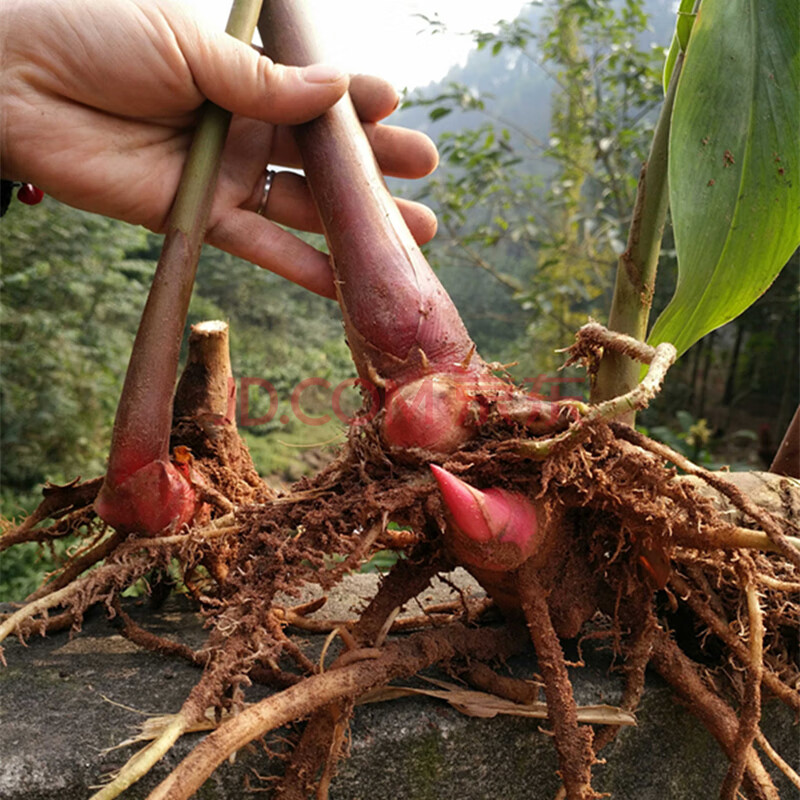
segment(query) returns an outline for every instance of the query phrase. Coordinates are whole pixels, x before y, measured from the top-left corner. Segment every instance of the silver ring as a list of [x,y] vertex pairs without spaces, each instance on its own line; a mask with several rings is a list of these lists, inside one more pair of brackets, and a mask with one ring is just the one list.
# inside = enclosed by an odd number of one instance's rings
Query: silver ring
[[265,174],[261,197],[256,213],[259,215],[264,215],[266,208],[270,191],[272,187],[274,178],[277,172],[267,167]]

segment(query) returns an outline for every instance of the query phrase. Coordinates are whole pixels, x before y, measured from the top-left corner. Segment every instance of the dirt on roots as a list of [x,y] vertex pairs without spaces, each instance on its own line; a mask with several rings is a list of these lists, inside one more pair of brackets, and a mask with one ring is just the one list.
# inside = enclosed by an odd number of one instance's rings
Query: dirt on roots
[[[205,668],[182,711],[184,725],[205,715],[207,708],[239,712],[210,734],[152,797],[187,797],[234,750],[283,722],[308,718],[274,795],[285,799],[327,795],[356,698],[370,690],[435,663],[480,682],[499,695],[517,699],[527,686],[484,667],[534,643],[567,798],[594,798],[590,769],[620,727],[580,724],[559,638],[579,636],[591,619],[593,634],[610,640],[625,677],[621,710],[634,712],[643,693],[645,667],[655,667],[714,735],[730,763],[721,796],[775,799],[779,795],[753,744],[771,754],[758,726],[763,699],[775,696],[800,714],[798,643],[800,570],[788,547],[786,537],[797,534],[797,519],[759,509],[737,489],[719,489],[725,479],[692,466],[699,479],[692,483],[677,474],[683,459],[624,426],[599,421],[587,425],[581,435],[556,444],[544,458],[531,458],[523,445],[531,439],[524,430],[504,423],[444,460],[421,453],[397,459],[381,445],[377,420],[354,426],[340,456],[322,472],[276,497],[260,480],[234,427],[217,426],[211,431],[189,419],[175,426],[172,451],[191,458],[205,502],[200,522],[190,530],[147,539],[107,531],[90,507],[98,482],[48,488],[43,511],[0,537],[2,548],[26,539],[46,543],[71,533],[81,536],[82,546],[15,614],[4,621],[3,635],[79,625],[86,608],[99,602],[124,618],[124,634],[142,646],[192,660]],[[534,498],[548,522],[537,554],[501,580],[472,569],[504,613],[505,623],[498,628],[497,612],[480,625],[474,600],[417,620],[423,628],[436,616],[437,626],[387,643],[397,609],[426,588],[433,575],[455,566],[445,544],[446,512],[427,465],[433,460],[476,487],[501,487]],[[324,673],[283,631],[288,624],[302,628],[311,607],[285,608],[275,598],[313,582],[327,590],[381,549],[400,556],[360,618],[337,630],[345,651]],[[137,580],[167,574],[180,583],[206,616],[209,629],[206,645],[198,653],[149,633],[124,616],[118,596]],[[258,714],[243,707],[242,687],[257,679],[281,689]],[[717,546],[745,528],[763,531],[764,547]],[[719,500],[720,491],[747,521],[736,525]]]

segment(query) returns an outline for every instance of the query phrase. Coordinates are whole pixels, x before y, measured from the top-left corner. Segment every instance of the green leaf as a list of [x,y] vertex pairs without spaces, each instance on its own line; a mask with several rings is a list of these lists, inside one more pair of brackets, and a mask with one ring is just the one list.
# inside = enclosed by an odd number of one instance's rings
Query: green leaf
[[669,167],[670,197],[679,271],[674,297],[656,323],[648,340],[653,344],[671,340],[680,354],[707,333],[737,317],[767,289],[800,243],[800,150],[796,124],[800,118],[800,28],[797,24],[797,0],[705,0],[693,31],[677,91],[671,129]]
[[434,109],[430,112],[429,116],[432,121],[435,121],[446,116],[451,113],[452,109],[444,107],[439,107]]
[[662,79],[663,90],[665,95],[669,84],[679,52],[685,52],[689,41],[692,28],[696,15],[692,12],[694,5],[694,0],[681,0],[677,15],[676,29],[665,61]]

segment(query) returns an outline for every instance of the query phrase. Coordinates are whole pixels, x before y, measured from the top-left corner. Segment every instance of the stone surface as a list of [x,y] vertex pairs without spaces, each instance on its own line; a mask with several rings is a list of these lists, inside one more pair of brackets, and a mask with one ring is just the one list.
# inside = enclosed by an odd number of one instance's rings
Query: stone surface
[[[79,634],[31,638],[27,647],[10,640],[5,649],[8,667],[0,669],[0,799],[5,800],[84,800],[105,774],[123,764],[134,748],[107,750],[132,734],[144,715],[176,712],[199,676],[198,670],[185,663],[140,650],[119,635],[99,611],[91,613]],[[413,800],[551,800],[558,788],[555,753],[542,721],[510,717],[483,719],[465,717],[440,700],[417,697],[358,707],[352,726],[351,757],[342,764],[331,789],[331,800],[370,800],[383,797]],[[608,763],[595,768],[597,790],[611,792],[613,800],[699,800],[716,797],[727,763],[714,742],[691,715],[673,701],[670,689],[652,677],[637,715],[638,727],[624,729],[604,755]],[[271,764],[261,747],[249,747],[238,754],[234,764],[225,763],[196,796],[200,798],[245,798],[245,776],[258,786],[252,771],[269,776]],[[578,703],[616,703],[619,698],[619,679],[610,673],[603,653],[591,652],[584,668],[572,670]],[[150,629],[199,647],[205,637],[198,620],[177,601],[172,599],[157,614],[145,606],[132,610]],[[332,595],[320,615],[335,619],[347,618],[374,590],[374,577],[357,575]],[[766,708],[764,724],[768,736],[785,756],[798,762],[798,732],[789,713],[774,705]],[[146,779],[123,795],[131,800],[144,798],[201,736],[187,735]],[[519,675],[530,675],[536,665],[530,656],[515,659],[510,667]],[[443,585],[422,595],[425,602],[440,602],[449,590]],[[296,640],[318,653],[324,637],[303,635]],[[248,698],[255,701],[267,693],[254,686]],[[782,786],[782,797],[793,797],[790,787]],[[411,603],[409,613],[420,613]]]

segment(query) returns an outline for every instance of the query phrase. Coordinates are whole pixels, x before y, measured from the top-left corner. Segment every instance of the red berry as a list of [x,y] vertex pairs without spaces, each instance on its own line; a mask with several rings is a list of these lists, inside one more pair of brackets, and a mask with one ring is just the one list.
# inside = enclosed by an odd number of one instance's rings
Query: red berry
[[35,205],[41,202],[44,196],[44,192],[42,190],[30,183],[24,183],[18,191],[17,195],[17,199],[21,202],[28,205]]

